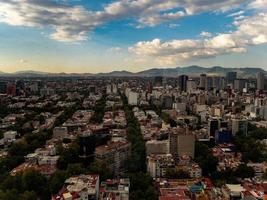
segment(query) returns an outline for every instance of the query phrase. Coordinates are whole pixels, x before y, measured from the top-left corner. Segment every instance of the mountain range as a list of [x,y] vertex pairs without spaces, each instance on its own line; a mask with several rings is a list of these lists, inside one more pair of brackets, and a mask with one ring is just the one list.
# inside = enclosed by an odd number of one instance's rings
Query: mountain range
[[255,76],[259,72],[267,73],[261,68],[246,67],[242,68],[230,68],[218,66],[208,67],[203,67],[194,65],[194,66],[183,67],[169,68],[154,68],[138,72],[135,73],[123,70],[124,71],[114,71],[106,73],[99,73],[95,74],[89,73],[53,73],[37,71],[27,70],[29,71],[19,71],[14,73],[10,73],[0,72],[0,76],[19,77],[37,77],[56,76],[60,76],[64,77],[69,76],[87,76],[108,77],[135,77],[133,76],[142,77],[165,76],[171,77],[175,77],[183,74],[193,76],[197,76],[202,73],[213,75],[224,75],[228,72],[233,71],[237,72],[239,76],[246,77]]

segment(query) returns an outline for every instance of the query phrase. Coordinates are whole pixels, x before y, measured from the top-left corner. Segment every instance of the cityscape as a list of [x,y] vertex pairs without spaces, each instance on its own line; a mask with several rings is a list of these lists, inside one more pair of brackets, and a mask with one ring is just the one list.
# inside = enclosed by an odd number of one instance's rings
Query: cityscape
[[198,76],[181,75],[177,77],[156,76],[152,77],[61,77],[57,76],[15,77],[2,77],[0,82],[1,104],[0,144],[1,150],[1,199],[51,199],[55,200],[68,199],[99,199],[103,200],[152,199],[166,200],[171,199],[266,199],[267,175],[266,151],[267,139],[267,110],[265,90],[267,80],[263,72],[258,72],[255,77],[245,78],[232,70],[224,76],[211,76],[203,73]]
[[211,0],[108,0],[98,1],[90,0],[0,0],[0,200],[267,200],[267,0],[231,0],[227,1]]

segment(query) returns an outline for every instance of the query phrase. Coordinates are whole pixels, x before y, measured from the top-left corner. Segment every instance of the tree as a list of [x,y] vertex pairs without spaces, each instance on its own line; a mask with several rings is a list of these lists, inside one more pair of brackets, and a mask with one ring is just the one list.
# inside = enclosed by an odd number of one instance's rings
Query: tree
[[19,195],[19,199],[22,200],[34,200],[38,199],[36,193],[33,191],[25,191],[25,192]]
[[29,152],[28,147],[28,146],[27,142],[23,141],[19,142],[17,142],[13,143],[9,149],[8,150],[9,155],[12,156],[23,156],[27,154]]
[[41,174],[38,172],[34,170],[28,170],[24,172],[22,176],[22,186],[24,191],[32,191],[36,192],[37,195],[41,197],[45,197],[47,195],[47,191],[48,187],[46,178]]
[[254,177],[255,172],[253,168],[248,166],[245,164],[240,164],[235,171],[235,175],[240,178],[250,178]]
[[189,179],[190,177],[190,175],[186,172],[182,170],[168,169],[166,172],[165,177],[169,179]]
[[156,200],[158,199],[158,195],[153,185],[153,180],[148,174],[140,173],[131,173],[126,175],[130,178],[131,183],[130,192],[130,199],[135,200],[148,200],[146,199],[152,200]]
[[105,163],[101,161],[95,161],[89,166],[88,173],[94,174],[98,174],[100,175],[100,179],[103,180],[104,180],[112,178],[112,173]]
[[75,143],[72,143],[69,148],[63,150],[58,161],[57,166],[60,169],[67,169],[68,165],[68,164],[75,163],[79,163],[79,145]]
[[218,162],[218,159],[212,155],[212,153],[209,147],[206,145],[202,143],[198,142],[196,142],[195,149],[195,161],[199,164],[202,169],[203,176],[204,175],[211,175],[212,172],[216,171],[217,166]]
[[62,187],[64,183],[67,178],[67,174],[66,172],[61,170],[57,170],[52,176],[49,181],[49,187],[52,194],[56,194]]
[[0,200],[18,200],[18,191],[15,189],[11,189],[13,190],[8,190],[4,192],[5,191],[0,191]]

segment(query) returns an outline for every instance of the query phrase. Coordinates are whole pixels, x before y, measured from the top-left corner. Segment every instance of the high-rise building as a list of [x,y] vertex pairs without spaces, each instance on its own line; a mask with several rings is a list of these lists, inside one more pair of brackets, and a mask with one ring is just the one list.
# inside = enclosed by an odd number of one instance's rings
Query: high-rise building
[[242,134],[247,135],[248,127],[248,121],[245,119],[233,119],[232,122],[232,135],[235,136],[237,132],[242,132]]
[[172,109],[173,104],[173,100],[172,96],[168,95],[164,95],[162,98],[162,105],[163,109]]
[[207,88],[207,75],[205,74],[201,74],[200,77],[200,82],[199,87],[202,89],[206,90]]
[[237,78],[237,72],[228,72],[226,75],[227,83],[229,84],[233,84],[235,79]]
[[212,84],[213,86],[212,87],[218,90],[224,89],[225,87],[225,78],[223,77],[217,76],[213,76],[212,79],[213,84]]
[[0,94],[5,94],[7,91],[7,82],[0,82]]
[[192,79],[188,79],[187,82],[187,92],[190,93],[196,92],[195,91],[197,87],[196,82]]
[[25,87],[25,82],[23,80],[20,80],[16,81],[16,95],[20,95],[24,93]]
[[215,136],[215,132],[219,129],[219,120],[216,118],[211,118],[210,120],[209,118],[208,125],[208,133],[209,135],[214,137]]
[[129,143],[125,141],[112,141],[105,145],[97,147],[95,151],[95,159],[103,162],[107,164],[107,166],[115,176],[117,176],[123,174],[126,170],[126,163],[128,160],[130,156],[130,151],[131,147],[130,143]]
[[178,83],[180,90],[180,91],[184,91],[184,93],[187,89],[187,84],[188,76],[186,75],[181,75],[181,77],[180,75],[178,79]]
[[128,95],[128,104],[131,105],[137,105],[138,103],[138,93],[136,92],[130,91]]
[[259,72],[259,74],[258,72],[256,76],[257,80],[257,89],[260,90],[264,90],[264,88],[265,76],[263,72]]
[[235,79],[234,82],[234,89],[240,92],[244,91],[243,90],[246,86],[246,79]]
[[169,152],[169,142],[166,140],[159,141],[157,140],[151,140],[146,142],[146,153],[147,155],[156,154],[168,154]]
[[213,77],[207,77],[206,81],[207,79],[206,86],[206,90],[210,90],[214,88],[213,79]]
[[10,95],[16,95],[16,85],[12,83],[8,83],[7,88],[7,94]]
[[179,129],[173,129],[169,134],[169,141],[170,153],[174,156],[172,157],[176,158],[179,156],[187,155],[191,157],[192,158],[194,158],[195,146],[195,137],[193,134],[189,133],[187,133],[186,129],[182,128],[177,128]]
[[163,77],[161,76],[156,76],[154,80],[154,86],[159,87],[163,85]]

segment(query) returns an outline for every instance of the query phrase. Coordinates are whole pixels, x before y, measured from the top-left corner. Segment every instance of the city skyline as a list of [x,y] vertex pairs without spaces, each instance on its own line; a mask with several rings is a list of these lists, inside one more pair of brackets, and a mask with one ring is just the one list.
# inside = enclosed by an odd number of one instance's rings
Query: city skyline
[[265,59],[267,55],[267,0],[230,0],[226,2],[221,1],[203,0],[198,1],[174,0],[159,1],[147,0],[123,0],[117,1],[105,0],[100,2],[95,0],[89,2],[85,0],[51,0],[45,1],[37,0],[33,1],[29,0],[18,1],[14,0],[0,0],[0,71],[11,72],[29,70],[51,72],[64,72],[95,73],[122,70],[136,72],[156,67],[161,68],[195,65],[209,67],[213,66],[236,67],[260,67],[267,71],[267,64]]

